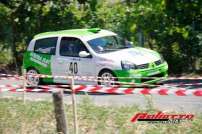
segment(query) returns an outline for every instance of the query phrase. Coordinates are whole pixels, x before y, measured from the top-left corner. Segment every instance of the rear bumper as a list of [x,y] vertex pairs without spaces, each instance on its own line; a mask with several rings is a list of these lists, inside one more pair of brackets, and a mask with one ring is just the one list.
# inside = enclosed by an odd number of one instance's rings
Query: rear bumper
[[[167,62],[164,62],[163,64],[153,67],[152,67],[145,69],[129,70],[114,70],[115,75],[117,76],[119,81],[124,82],[128,82],[141,83],[145,82],[143,83],[154,83],[159,81],[163,78],[161,77],[167,77],[168,75],[168,66]],[[135,77],[130,79],[126,78],[122,78],[124,77]],[[149,77],[147,78],[140,78],[142,77]],[[156,77],[154,78],[148,78],[150,77]]]

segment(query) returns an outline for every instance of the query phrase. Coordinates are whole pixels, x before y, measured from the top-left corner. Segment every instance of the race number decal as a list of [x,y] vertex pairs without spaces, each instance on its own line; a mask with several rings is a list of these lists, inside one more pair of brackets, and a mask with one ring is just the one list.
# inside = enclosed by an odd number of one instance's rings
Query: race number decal
[[70,62],[69,68],[69,72],[72,74],[77,74],[78,72],[78,67],[77,62]]

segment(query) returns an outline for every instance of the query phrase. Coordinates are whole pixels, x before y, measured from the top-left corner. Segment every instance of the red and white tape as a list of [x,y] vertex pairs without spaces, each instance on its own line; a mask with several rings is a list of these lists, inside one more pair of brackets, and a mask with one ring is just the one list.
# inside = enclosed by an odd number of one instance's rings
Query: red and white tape
[[[71,86],[67,85],[41,85],[37,87],[41,88],[68,88]],[[0,85],[0,88],[21,88],[24,86],[20,85],[12,85],[6,84],[8,85]],[[29,88],[30,88],[32,87],[26,86]]]
[[198,83],[194,82],[196,83],[171,83],[163,84],[166,86],[202,86],[202,83]]
[[18,75],[14,74],[10,74],[0,73],[0,77],[21,77]]
[[152,89],[146,88],[127,88],[111,87],[93,86],[89,86],[77,85],[79,86],[75,86],[74,89],[75,92],[80,92],[80,91],[93,93],[98,92],[102,93],[115,94],[137,94],[150,95],[154,94],[163,95],[169,95],[186,96],[191,95],[198,96],[202,96],[202,89],[189,90],[183,89],[177,89],[159,88]]
[[[109,82],[114,83],[114,82],[114,81],[107,80],[103,80],[99,79],[102,77],[86,76],[73,76],[75,77],[71,76],[53,76],[49,75],[37,74],[27,74],[27,77],[33,77],[48,78],[57,78],[68,79],[72,79],[72,78],[76,80],[90,81],[93,82],[91,81],[96,82]],[[139,84],[141,83],[130,82],[126,82],[116,81],[115,83],[117,84],[124,85],[128,85],[137,87],[142,86],[140,87],[145,86],[149,87],[153,86],[157,86],[159,85],[155,85],[143,83]],[[0,77],[0,80],[23,80],[23,76],[20,76],[10,77],[11,76],[13,75],[8,75],[9,77],[4,77]]]
[[[86,85],[88,86],[82,85],[75,85],[73,88],[74,92],[76,93],[80,92],[97,93],[116,94],[134,94],[151,95],[155,94],[160,95],[167,95],[186,96],[191,96],[189,95],[196,96],[202,96],[202,89],[186,90],[188,89],[182,88],[174,89],[170,89],[166,87],[164,88],[165,87],[151,89],[147,88],[126,88],[115,86],[117,87],[110,87],[100,86]],[[25,91],[28,92],[53,92],[62,88],[65,88],[64,91],[70,91],[69,86],[63,85],[65,86],[41,86],[38,88],[26,88]],[[15,92],[21,92],[25,90],[21,87],[23,86],[16,85],[10,86],[12,85],[1,85],[0,88],[0,92],[4,92],[8,91]]]
[[[68,79],[73,77],[71,76],[56,76],[41,74],[35,74],[27,73],[28,77],[29,75],[43,78],[66,78]],[[195,79],[193,80],[197,79],[201,79],[202,81],[202,77],[196,76],[192,77],[186,76],[181,76],[179,77],[168,77],[166,78],[170,80],[175,79],[179,79],[177,80],[181,79],[185,79],[190,80]],[[138,79],[142,78],[146,79],[149,78],[147,79],[155,78],[153,79],[157,78],[161,78],[164,79],[167,77],[151,77],[153,76],[149,77],[141,77],[137,76],[139,77],[115,77],[113,78],[124,79],[133,79],[138,78],[136,79],[140,78]],[[96,79],[101,78],[103,77],[89,76],[73,76],[75,77],[83,79]],[[2,74],[1,72],[0,77],[22,77],[22,76],[10,74]]]
[[[197,77],[199,76],[193,77],[182,76],[180,77],[154,77],[150,76],[152,77],[115,77],[113,78],[123,79],[121,80],[126,79],[124,80],[129,79],[154,79],[169,80],[185,80],[183,79],[190,80],[202,80],[202,77]],[[56,76],[41,74],[32,74],[28,73],[27,75],[28,77],[30,76],[34,77],[47,78],[54,78],[58,79],[56,78],[70,79],[73,77],[71,76]],[[100,79],[104,78],[103,77],[89,76],[74,76],[74,79],[81,80],[85,80],[90,81]],[[15,77],[12,79],[22,79],[23,76],[8,74],[0,74],[0,80],[2,76],[2,79],[7,79],[5,78],[10,79],[7,77]]]
[[[40,86],[36,87],[38,88],[30,87],[26,87],[25,90],[27,92],[50,92],[60,89],[67,89],[71,86],[67,85],[44,85]],[[3,92],[11,91],[12,92],[23,92],[24,90],[24,89],[22,85],[0,85],[0,93]]]
[[0,85],[0,88],[22,88],[22,85],[12,85],[6,84],[8,85]]
[[0,74],[0,80],[22,80],[23,78],[23,76],[16,75],[10,74]]
[[[50,88],[52,89],[48,88],[27,88],[26,87],[25,92],[53,92],[59,90],[61,90],[61,88]],[[5,88],[0,88],[0,93],[3,92],[8,92],[6,91],[15,92],[24,92],[24,89],[22,88],[17,89]]]
[[[111,78],[126,79],[155,79],[170,80],[185,80],[183,79],[190,80],[202,80],[202,77],[197,76],[195,77],[179,76],[181,77],[153,77],[147,76],[149,77],[113,77]],[[50,75],[38,74],[27,74],[27,76],[30,76],[44,78],[59,78],[70,79],[73,77],[71,76],[54,76]],[[100,79],[104,77],[90,76],[74,76],[74,79],[83,80],[87,80]]]
[[24,78],[18,77],[0,77],[0,80],[22,80]]

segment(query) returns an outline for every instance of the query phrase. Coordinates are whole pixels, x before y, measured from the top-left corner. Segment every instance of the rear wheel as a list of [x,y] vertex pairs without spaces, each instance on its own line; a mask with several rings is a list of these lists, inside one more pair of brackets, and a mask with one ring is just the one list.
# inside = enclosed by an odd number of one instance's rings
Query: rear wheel
[[40,79],[37,75],[39,74],[37,70],[33,69],[29,69],[27,72],[28,76],[27,74],[27,85],[35,87],[39,85],[41,81],[40,80]]
[[118,82],[118,80],[112,71],[106,70],[102,71],[99,75],[98,82],[99,85],[110,86],[118,85],[117,80]]

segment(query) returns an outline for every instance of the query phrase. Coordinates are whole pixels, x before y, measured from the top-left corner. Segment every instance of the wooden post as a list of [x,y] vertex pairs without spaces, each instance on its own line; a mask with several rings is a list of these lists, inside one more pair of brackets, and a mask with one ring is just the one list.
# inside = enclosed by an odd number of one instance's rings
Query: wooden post
[[57,132],[63,134],[68,134],[67,127],[65,112],[64,108],[63,97],[63,91],[61,90],[57,92],[53,92],[53,100],[55,112],[56,124],[57,128]]
[[74,76],[71,77],[71,82],[70,86],[71,90],[72,102],[73,109],[74,121],[74,134],[78,134],[78,130],[77,115],[77,111],[76,102],[76,98],[74,88]]
[[26,75],[27,77],[26,70],[27,69],[23,69],[23,101],[24,105],[26,102],[25,98],[26,99],[25,97],[26,93],[26,85],[27,87],[26,83],[27,84],[26,80],[27,81],[26,77],[27,79]]

